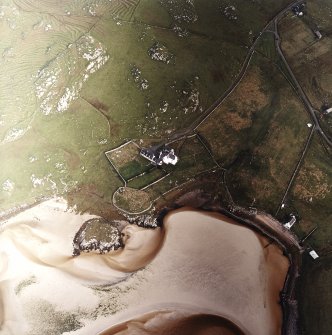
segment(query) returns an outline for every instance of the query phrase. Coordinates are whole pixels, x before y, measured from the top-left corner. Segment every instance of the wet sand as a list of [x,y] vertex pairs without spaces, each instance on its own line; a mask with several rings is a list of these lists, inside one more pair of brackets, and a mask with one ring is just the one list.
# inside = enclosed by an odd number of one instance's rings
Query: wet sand
[[[136,307],[136,311],[150,304],[150,310],[162,310],[165,306],[174,311],[172,305],[176,304],[182,311],[191,311],[192,315],[210,311],[229,320],[235,324],[247,334],[281,334],[282,313],[279,303],[279,293],[283,286],[289,264],[288,260],[277,246],[271,245],[265,248],[267,241],[261,236],[220,214],[215,214],[187,209],[181,209],[172,212],[164,218],[164,223],[166,234],[164,246],[149,266],[149,272],[146,285],[142,284],[137,292],[133,292],[130,297],[124,298],[130,306]],[[125,317],[121,319],[114,318],[112,322],[124,321]]]
[[[13,217],[2,222],[0,226],[0,291],[1,295],[0,304],[0,334],[26,334],[29,330],[29,322],[24,315],[24,306],[32,300],[45,299],[54,305],[67,310],[88,304],[93,305],[98,303],[95,294],[85,286],[93,284],[98,285],[117,283],[128,277],[131,272],[143,267],[154,257],[162,244],[163,232],[159,229],[154,230],[141,228],[136,226],[127,226],[123,232],[127,241],[124,248],[104,255],[86,254],[76,257],[72,257],[73,247],[72,243],[76,232],[85,221],[94,217],[87,214],[79,215],[67,208],[66,202],[61,199],[52,199],[20,213]],[[19,297],[15,292],[19,284],[32,276],[36,277],[38,283],[29,287],[31,295],[27,297]]]
[[236,325],[225,319],[219,316],[205,314],[187,315],[184,313],[172,311],[151,313],[114,327],[100,334],[101,335],[128,335],[132,334],[161,335],[245,335]]
[[[246,334],[262,335],[279,334],[282,320],[279,302],[279,293],[283,286],[289,263],[275,244],[265,248],[266,240],[249,229],[220,214],[211,214],[186,208],[171,212],[164,218],[164,229],[146,229],[135,226],[126,226],[125,248],[104,255],[88,254],[72,257],[72,239],[83,222],[90,219],[92,215],[78,215],[67,209],[65,201],[51,200],[19,214],[1,224],[0,241],[1,262],[0,287],[2,295],[0,320],[3,328],[15,334],[38,334],[43,324],[31,326],[26,307],[30,302],[42,298],[54,306],[57,310],[72,311],[87,310],[81,317],[84,326],[67,334],[96,334],[103,331],[112,333],[114,325],[119,325],[119,334],[160,334],[176,324],[183,324],[184,329],[190,329],[191,321],[200,315],[214,315],[230,321]],[[117,310],[92,317],[101,302],[93,289],[86,284],[109,284],[120,293],[111,295]],[[175,324],[168,321],[151,332],[144,329],[145,325],[157,322],[158,314],[171,313],[177,315]],[[151,320],[140,324],[141,333],[135,331],[123,333],[120,325],[125,323],[131,329],[143,316],[155,313]],[[24,279],[32,275],[37,278],[36,283],[24,289],[21,294],[15,294],[15,287]],[[129,273],[144,267],[136,276]],[[224,329],[225,334],[232,334],[233,329]]]

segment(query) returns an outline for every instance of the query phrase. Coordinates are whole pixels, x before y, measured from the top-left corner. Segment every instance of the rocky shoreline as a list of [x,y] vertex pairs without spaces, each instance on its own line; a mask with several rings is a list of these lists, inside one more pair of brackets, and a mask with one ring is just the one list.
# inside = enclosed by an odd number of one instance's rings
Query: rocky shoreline
[[121,231],[124,225],[119,221],[110,222],[102,218],[94,218],[86,221],[81,227],[75,235],[73,242],[73,256],[78,256],[82,252],[96,252],[102,254],[119,249],[119,248],[123,247],[123,243],[121,235]]

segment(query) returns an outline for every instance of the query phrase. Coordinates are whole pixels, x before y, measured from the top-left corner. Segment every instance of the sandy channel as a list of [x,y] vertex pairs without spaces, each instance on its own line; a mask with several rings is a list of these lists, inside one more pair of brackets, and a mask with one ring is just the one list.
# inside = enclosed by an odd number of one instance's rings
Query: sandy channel
[[[47,301],[58,311],[69,311],[76,314],[80,319],[82,326],[65,334],[148,334],[166,334],[168,330],[181,325],[189,330],[192,325],[203,324],[202,329],[216,329],[226,320],[232,326],[240,328],[245,334],[266,335],[280,334],[282,317],[279,302],[279,293],[282,288],[289,264],[279,248],[274,245],[267,246],[266,240],[252,231],[219,214],[211,214],[186,208],[174,211],[166,216],[163,229],[145,229],[129,225],[125,229],[125,248],[105,255],[88,254],[72,257],[72,239],[83,222],[94,216],[88,215],[78,215],[69,209],[63,200],[59,199],[45,202],[2,223],[0,233],[0,252],[1,258],[0,279],[1,301],[0,308],[1,334],[42,334],[47,327],[47,318],[36,322],[28,311],[31,301]],[[98,314],[100,298],[91,285],[107,284],[121,293],[109,295],[117,309]],[[17,287],[25,278],[36,278],[33,284],[28,286],[18,294]],[[232,328],[226,327],[223,334],[232,334]],[[134,272],[143,267],[138,276]]]

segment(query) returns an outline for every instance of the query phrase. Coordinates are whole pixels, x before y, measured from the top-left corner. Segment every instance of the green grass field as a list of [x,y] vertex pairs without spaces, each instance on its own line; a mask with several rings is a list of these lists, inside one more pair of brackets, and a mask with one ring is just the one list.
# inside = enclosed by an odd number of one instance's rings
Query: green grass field
[[[24,203],[29,203],[42,196],[63,195],[89,189],[109,201],[113,192],[121,183],[106,161],[102,153],[128,139],[161,139],[169,134],[190,124],[229,86],[239,70],[253,35],[263,26],[278,8],[262,3],[248,3],[242,0],[236,1],[236,9],[245,6],[246,15],[237,9],[237,20],[227,17],[224,12],[226,2],[212,1],[207,5],[204,1],[196,1],[193,11],[198,20],[176,22],[168,4],[151,1],[106,1],[95,2],[86,0],[79,5],[66,0],[61,7],[49,1],[31,2],[4,0],[4,20],[0,21],[1,29],[0,49],[2,53],[1,64],[4,75],[0,79],[1,96],[0,109],[4,111],[0,117],[0,155],[7,158],[2,161],[0,176],[0,198],[2,210]],[[150,58],[148,51],[155,42],[161,42],[174,56],[174,63],[167,64]],[[141,90],[130,74],[133,66],[139,68],[143,77],[148,81],[148,89]],[[187,31],[188,35],[181,37],[179,31]],[[177,9],[181,15],[183,9],[180,3]],[[280,2],[279,9],[285,4]]]
[[[0,61],[2,72],[0,80],[0,212],[20,205],[34,202],[42,197],[63,196],[80,212],[89,212],[110,219],[120,219],[122,215],[113,205],[113,194],[124,184],[105,156],[105,152],[131,140],[141,146],[157,143],[190,125],[230,87],[239,73],[250,46],[264,26],[290,1],[234,0],[231,8],[228,0],[169,1],[135,0],[63,1],[60,7],[57,1],[3,0],[1,4],[0,27]],[[147,209],[157,197],[160,205],[172,202],[177,189],[189,190],[194,187],[214,189],[218,195],[223,186],[220,182],[219,166],[225,169],[229,189],[236,204],[256,207],[275,214],[308,136],[310,118],[289,83],[285,69],[275,51],[273,34],[263,33],[244,78],[221,105],[197,130],[213,157],[196,136],[173,144],[180,158],[179,164],[164,171],[153,168],[139,156],[137,146],[112,158],[125,179],[131,179],[128,189],[114,196],[116,205],[132,212]],[[322,256],[316,263],[305,257],[299,295],[304,334],[328,334],[330,329],[331,294],[328,289],[332,278],[330,253],[331,249],[331,152],[325,149],[316,133],[287,200],[287,208],[278,214],[281,221],[291,212],[296,212],[300,220],[293,230],[302,238],[316,225],[319,229],[305,242]],[[331,0],[307,0],[307,17],[300,19],[289,13],[280,22],[282,47],[291,66],[313,105],[319,112],[323,106],[332,106],[331,15]],[[331,135],[331,116],[318,114],[324,130]],[[316,40],[311,29],[316,24],[321,30],[324,38]],[[157,45],[167,59],[153,52]],[[165,175],[164,179],[151,186],[147,186]]]
[[[332,48],[332,40],[330,32],[332,27],[331,20],[327,21],[327,17],[332,14],[331,5],[326,1],[308,1],[307,15],[302,19],[294,19],[289,15],[282,20],[280,24],[281,36],[284,42],[282,46],[298,80],[302,86],[315,109],[316,109],[323,128],[329,136],[332,136],[332,126],[331,115],[325,115],[321,112],[332,105],[332,62],[330,56]],[[321,39],[317,39],[312,31],[316,28],[320,30],[323,36]]]

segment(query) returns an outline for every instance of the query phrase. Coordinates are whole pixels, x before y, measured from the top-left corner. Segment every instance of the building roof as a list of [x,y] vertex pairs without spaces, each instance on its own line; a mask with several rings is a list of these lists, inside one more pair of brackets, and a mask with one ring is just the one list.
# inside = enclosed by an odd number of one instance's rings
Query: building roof
[[320,31],[318,30],[314,30],[314,33],[318,39],[321,39],[322,37],[322,35]]
[[312,258],[315,259],[319,258],[319,256],[316,252],[315,250],[311,250],[309,253]]
[[296,222],[296,218],[294,214],[290,214],[291,220],[284,224],[284,226],[285,228],[290,229]]
[[178,157],[175,155],[174,150],[166,146],[154,146],[156,147],[145,148],[141,149],[140,154],[147,159],[153,163],[157,165],[161,165],[164,163],[168,165],[169,164],[175,165],[178,161]]

